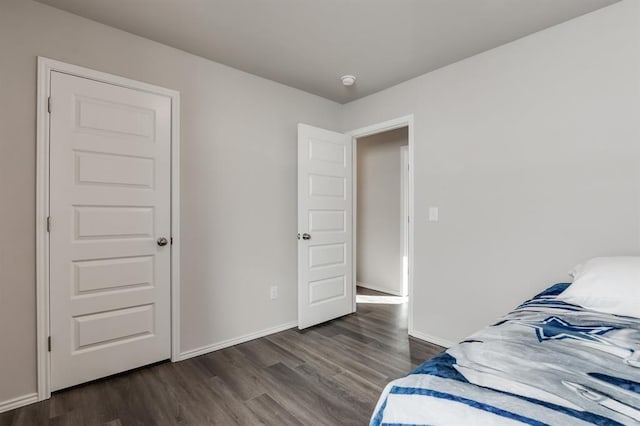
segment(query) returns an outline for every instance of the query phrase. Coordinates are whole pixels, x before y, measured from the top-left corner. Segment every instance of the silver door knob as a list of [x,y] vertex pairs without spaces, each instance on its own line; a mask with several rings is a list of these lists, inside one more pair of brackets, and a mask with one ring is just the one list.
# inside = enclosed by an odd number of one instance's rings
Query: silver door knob
[[311,239],[311,235],[307,233],[305,233],[302,235],[302,239],[305,240],[309,240]]
[[158,246],[164,246],[168,244],[168,242],[167,238],[163,237],[159,237],[157,241]]

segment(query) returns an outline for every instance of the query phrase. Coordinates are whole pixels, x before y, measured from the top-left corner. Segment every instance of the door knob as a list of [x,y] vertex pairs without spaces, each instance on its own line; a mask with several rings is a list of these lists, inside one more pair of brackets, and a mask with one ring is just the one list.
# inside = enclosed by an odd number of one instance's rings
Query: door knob
[[311,235],[307,233],[305,233],[302,235],[302,239],[305,240],[309,240],[311,239]]
[[158,246],[164,246],[168,244],[168,242],[167,238],[163,237],[159,237],[157,241]]

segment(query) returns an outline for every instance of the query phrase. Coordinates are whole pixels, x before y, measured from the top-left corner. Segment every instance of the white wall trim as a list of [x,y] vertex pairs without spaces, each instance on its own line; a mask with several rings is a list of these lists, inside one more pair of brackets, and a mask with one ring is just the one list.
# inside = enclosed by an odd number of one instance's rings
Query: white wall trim
[[412,114],[374,124],[350,131],[345,133],[355,138],[361,138],[384,132],[393,130],[404,127],[413,126],[414,119],[414,115]]
[[299,326],[297,321],[293,321],[281,325],[265,329],[222,341],[217,343],[186,351],[180,354],[179,355],[176,360],[181,361],[229,347],[273,334]]
[[446,339],[431,335],[414,330],[408,334],[415,338],[447,348],[449,348],[455,345],[455,343],[450,341]]
[[356,312],[356,292],[357,248],[357,139],[379,133],[404,127],[408,128],[409,175],[409,222],[408,226],[409,244],[409,252],[408,257],[409,267],[408,288],[408,334],[413,335],[413,303],[414,248],[414,189],[414,115],[411,114],[357,129],[346,133],[352,137],[353,153],[353,177],[352,181],[353,205],[352,221],[353,243],[353,285],[354,289],[353,306],[353,311]]
[[402,293],[395,290],[380,286],[373,285],[371,284],[358,281],[356,281],[357,286],[368,289],[376,291],[390,294],[396,296],[403,297]]
[[171,234],[173,241],[171,248],[171,361],[177,360],[180,349],[180,270],[180,236],[179,232],[180,214],[179,154],[180,150],[180,93],[177,91],[85,68],[38,56],[37,89],[37,148],[36,193],[36,286],[37,308],[37,400],[43,400],[50,397],[50,355],[47,349],[47,340],[50,332],[49,313],[49,235],[46,231],[46,219],[49,213],[49,115],[47,110],[48,98],[50,94],[50,72],[55,71],[136,90],[167,96],[171,99],[171,151],[172,155],[171,170]]
[[[400,226],[401,232],[401,249],[403,258],[402,267],[402,277],[401,296],[408,296],[408,289],[409,275],[408,270],[409,258],[409,243],[410,239],[409,230],[409,217],[408,212],[409,201],[411,198],[409,191],[409,175],[410,171],[408,146],[400,146],[401,158],[401,164],[400,168],[401,172],[401,186],[400,190],[401,194],[401,222]],[[405,263],[405,256],[406,258],[406,266]]]
[[171,107],[171,127],[172,131],[171,136],[171,337],[171,358],[172,362],[176,362],[181,350],[180,341],[180,269],[181,249],[180,226],[180,132],[180,93],[176,91],[170,91],[173,92]]
[[0,413],[8,411],[27,405],[37,402],[39,400],[38,393],[32,393],[18,397],[8,400],[0,402]]
[[37,85],[37,136],[36,183],[36,305],[37,339],[36,343],[37,357],[37,392],[38,400],[42,400],[50,397],[49,354],[47,350],[47,339],[49,335],[49,236],[46,230],[46,220],[49,210],[49,120],[47,108],[50,82],[50,67],[47,60],[39,57],[38,62]]

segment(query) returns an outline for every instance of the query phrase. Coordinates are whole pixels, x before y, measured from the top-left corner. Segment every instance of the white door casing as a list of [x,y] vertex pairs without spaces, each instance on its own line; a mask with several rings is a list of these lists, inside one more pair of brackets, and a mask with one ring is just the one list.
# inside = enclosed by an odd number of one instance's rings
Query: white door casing
[[401,250],[402,254],[402,290],[401,294],[404,298],[408,296],[409,268],[409,225],[409,203],[410,199],[409,182],[410,178],[409,165],[409,154],[408,145],[400,147],[401,153],[401,231],[402,235],[401,242],[402,246]]
[[51,72],[50,159],[50,194],[49,279],[51,350],[51,390],[57,390],[168,358],[171,354],[171,315],[170,308],[171,244],[161,247],[156,243],[159,237],[171,238],[171,97],[132,89],[57,72]]
[[352,174],[353,170],[351,137],[346,135],[302,124],[298,124],[298,327],[302,329],[353,312],[352,261]]

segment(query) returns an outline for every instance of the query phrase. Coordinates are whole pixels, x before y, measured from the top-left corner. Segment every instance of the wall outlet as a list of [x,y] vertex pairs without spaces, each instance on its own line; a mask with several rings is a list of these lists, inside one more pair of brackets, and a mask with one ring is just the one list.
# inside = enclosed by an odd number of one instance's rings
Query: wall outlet
[[276,285],[270,287],[270,299],[273,300],[278,298],[278,286],[274,286]]

